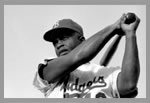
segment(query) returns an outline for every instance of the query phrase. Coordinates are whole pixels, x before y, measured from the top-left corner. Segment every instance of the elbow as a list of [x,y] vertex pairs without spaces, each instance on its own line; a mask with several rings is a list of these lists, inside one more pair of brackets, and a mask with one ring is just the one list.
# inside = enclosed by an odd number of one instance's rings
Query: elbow
[[138,89],[137,86],[133,85],[134,86],[129,86],[128,88],[124,88],[123,92],[121,94],[120,92],[120,97],[123,98],[135,98],[136,97],[138,93]]
[[50,70],[49,72],[46,66],[43,71],[43,79],[47,81],[49,84],[51,82],[52,83],[54,79],[51,77],[53,77],[51,73],[50,74]]
[[128,83],[127,89],[126,87],[125,89],[126,91],[130,93],[130,92],[134,91],[137,87],[137,83]]
[[43,73],[43,79],[47,81],[50,81],[47,70],[45,69],[47,68],[44,68]]
[[120,97],[123,98],[132,98],[136,97],[138,93],[137,84],[138,83],[133,82],[135,83],[131,82],[126,82],[126,84],[122,85],[121,89],[120,90]]
[[56,78],[54,78],[54,76],[50,73],[46,73],[43,77],[45,78],[43,79],[49,83],[53,83],[56,82]]
[[122,68],[127,71],[123,72],[122,73],[122,79],[124,82],[124,86],[122,87],[126,90],[124,91],[131,91],[135,89],[136,87],[137,89],[137,84],[139,79],[140,71],[140,66],[139,65],[135,65],[135,66],[127,68]]
[[135,75],[131,77],[133,78],[126,78],[125,80],[125,78],[121,81],[124,81],[120,83],[122,84],[119,86],[119,91],[121,99],[122,98],[133,98],[137,96],[138,92],[137,86],[138,80],[138,76],[139,78],[138,73]]

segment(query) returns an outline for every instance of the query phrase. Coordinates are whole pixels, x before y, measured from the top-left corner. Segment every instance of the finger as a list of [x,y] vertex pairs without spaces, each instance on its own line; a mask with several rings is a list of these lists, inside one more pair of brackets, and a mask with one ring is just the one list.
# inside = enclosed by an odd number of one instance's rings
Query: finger
[[140,22],[140,18],[136,16],[135,26],[136,24],[135,31],[137,29]]
[[119,29],[121,25],[121,24],[124,20],[125,16],[125,13],[123,13],[121,17],[120,16],[119,21],[118,19],[116,23],[118,26]]
[[127,17],[126,15],[128,14],[123,13],[122,17],[121,18],[121,23],[124,23]]
[[120,26],[121,22],[123,19],[125,15],[126,14],[122,14],[122,15],[114,24],[118,27],[116,28],[120,29]]
[[141,20],[140,19],[140,18],[136,16],[136,20],[137,24],[139,24]]
[[125,17],[126,14],[124,12],[120,18],[120,21],[123,21]]

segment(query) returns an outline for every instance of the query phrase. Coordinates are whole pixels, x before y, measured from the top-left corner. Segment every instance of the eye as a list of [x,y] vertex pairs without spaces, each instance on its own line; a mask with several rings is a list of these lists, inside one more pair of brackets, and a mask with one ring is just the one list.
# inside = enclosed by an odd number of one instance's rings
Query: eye
[[53,40],[53,45],[55,46],[58,42],[58,40]]
[[68,35],[63,35],[63,38],[68,38],[70,36]]
[[61,39],[62,41],[63,39],[63,41],[68,39],[70,36],[66,35],[64,35]]

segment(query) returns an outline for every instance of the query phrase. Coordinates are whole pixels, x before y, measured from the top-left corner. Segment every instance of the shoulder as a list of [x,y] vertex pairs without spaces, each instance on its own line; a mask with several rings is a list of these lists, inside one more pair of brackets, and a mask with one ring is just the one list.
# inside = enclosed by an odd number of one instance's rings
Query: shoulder
[[56,58],[49,57],[51,58],[47,58],[42,61],[38,64],[38,72],[39,76],[43,79],[43,72],[44,66],[45,68],[48,64],[48,62],[54,60]]
[[47,65],[48,62],[55,59],[55,57],[51,57],[41,60],[39,64],[46,65]]

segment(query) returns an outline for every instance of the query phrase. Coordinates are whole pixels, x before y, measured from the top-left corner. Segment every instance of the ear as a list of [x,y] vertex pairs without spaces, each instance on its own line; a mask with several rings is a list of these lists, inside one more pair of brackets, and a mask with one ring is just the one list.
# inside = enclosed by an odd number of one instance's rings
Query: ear
[[79,36],[79,40],[82,41],[86,40],[85,39],[83,36]]

